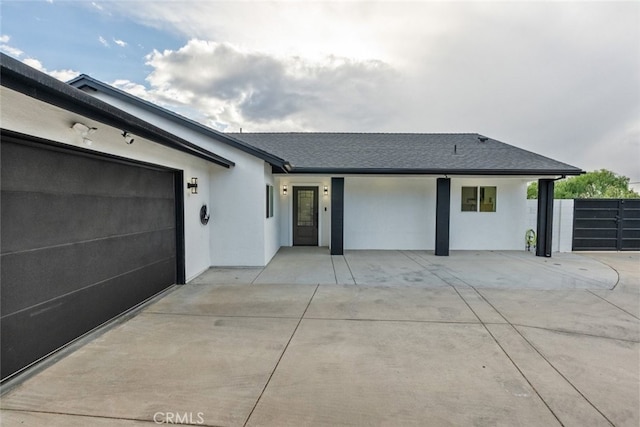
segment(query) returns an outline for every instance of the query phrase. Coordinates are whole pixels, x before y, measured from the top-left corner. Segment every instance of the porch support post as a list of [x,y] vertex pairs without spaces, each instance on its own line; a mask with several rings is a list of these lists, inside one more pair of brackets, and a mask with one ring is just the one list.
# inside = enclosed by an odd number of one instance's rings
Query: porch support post
[[553,220],[554,190],[554,179],[538,179],[538,195],[537,218],[537,235],[536,256],[545,257],[552,257],[552,242]]
[[437,178],[437,184],[436,207],[435,254],[437,256],[449,256],[450,219],[450,198],[451,178]]
[[331,255],[343,255],[343,243],[344,211],[344,177],[332,177],[331,182],[331,240],[330,251]]

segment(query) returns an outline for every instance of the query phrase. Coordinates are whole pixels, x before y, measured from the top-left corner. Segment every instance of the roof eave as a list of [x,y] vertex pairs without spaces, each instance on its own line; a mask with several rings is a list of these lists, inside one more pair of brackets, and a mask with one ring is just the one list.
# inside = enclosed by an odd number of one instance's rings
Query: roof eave
[[296,174],[329,174],[334,175],[343,174],[356,175],[360,174],[367,175],[435,175],[460,176],[553,176],[571,176],[586,173],[579,169],[472,169],[431,169],[409,168],[345,168],[301,167],[292,167],[289,173]]
[[89,76],[82,74],[66,83],[79,89],[89,88],[96,91],[102,91],[123,101],[133,103],[139,107],[200,133],[259,158],[276,167],[283,170],[287,169],[288,162],[283,159],[265,151],[250,145],[233,137],[217,131],[193,120],[166,109],[95,79]]
[[125,127],[127,131],[160,144],[228,168],[235,166],[234,162],[202,148],[110,105],[56,79],[30,67],[0,52],[0,68],[1,74],[0,85],[46,103],[81,115],[112,127],[121,128]]

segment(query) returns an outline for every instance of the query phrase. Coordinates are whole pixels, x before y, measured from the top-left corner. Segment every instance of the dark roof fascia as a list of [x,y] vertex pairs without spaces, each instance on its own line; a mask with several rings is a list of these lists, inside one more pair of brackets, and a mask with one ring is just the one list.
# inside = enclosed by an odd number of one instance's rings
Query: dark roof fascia
[[66,83],[79,89],[89,88],[96,91],[102,91],[120,100],[131,103],[147,111],[151,112],[171,121],[177,123],[197,132],[205,135],[263,160],[275,167],[286,172],[289,167],[289,163],[283,159],[228,135],[214,130],[200,123],[176,113],[106,84],[87,75],[83,74]]
[[463,176],[567,176],[580,175],[586,172],[578,169],[556,170],[532,169],[445,169],[420,169],[376,168],[300,168],[292,167],[288,173],[293,174],[353,175],[440,175]]
[[107,125],[122,129],[139,136],[168,147],[214,163],[227,168],[236,165],[233,161],[229,160],[155,126],[81,91],[4,54],[0,53],[0,69],[1,73],[0,84],[8,88],[57,107],[79,114]]

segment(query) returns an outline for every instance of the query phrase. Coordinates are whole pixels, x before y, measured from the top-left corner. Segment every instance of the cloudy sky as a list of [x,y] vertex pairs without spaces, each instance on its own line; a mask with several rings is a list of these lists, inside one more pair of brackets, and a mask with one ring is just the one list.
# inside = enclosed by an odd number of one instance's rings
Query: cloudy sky
[[1,1],[0,50],[64,81],[82,72],[223,131],[326,131],[365,132],[476,132],[589,170],[607,168],[640,182],[640,2],[502,2],[298,1],[276,2],[242,1]]

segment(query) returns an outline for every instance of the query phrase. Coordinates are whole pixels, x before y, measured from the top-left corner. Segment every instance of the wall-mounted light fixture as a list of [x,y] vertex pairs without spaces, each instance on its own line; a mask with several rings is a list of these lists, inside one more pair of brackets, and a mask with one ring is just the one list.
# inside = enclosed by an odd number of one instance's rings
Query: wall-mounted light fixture
[[133,136],[128,132],[127,131],[123,131],[121,135],[122,135],[126,143],[130,145],[133,144],[134,140]]
[[189,189],[191,190],[191,194],[197,194],[197,190],[198,186],[197,179],[196,177],[192,177],[191,180],[191,182],[187,183],[187,189]]
[[88,126],[81,123],[77,122],[72,125],[71,128],[82,137],[83,141],[86,145],[91,145],[93,141],[87,137],[94,133],[98,128]]
[[285,197],[288,193],[288,190],[287,185],[283,185],[282,188],[282,193]]
[[328,187],[329,186],[325,185],[323,191],[324,195],[327,196],[328,194]]

